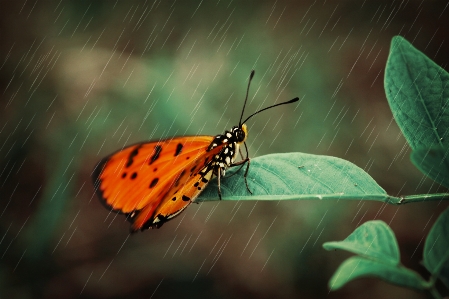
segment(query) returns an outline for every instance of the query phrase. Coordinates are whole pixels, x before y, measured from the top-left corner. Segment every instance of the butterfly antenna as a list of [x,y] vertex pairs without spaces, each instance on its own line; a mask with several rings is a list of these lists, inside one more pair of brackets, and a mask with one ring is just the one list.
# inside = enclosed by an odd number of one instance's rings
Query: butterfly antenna
[[[243,123],[246,123],[250,118],[259,113],[268,109],[276,107],[281,105],[293,103],[298,101],[300,99],[297,97],[293,99],[292,100],[280,103],[273,105],[270,106],[262,109],[252,114],[243,121]],[[246,104],[246,101],[245,102]]]
[[243,108],[241,113],[240,122],[239,120],[239,125],[240,127],[242,123],[241,121],[243,116],[247,101],[249,92],[250,85],[255,73],[255,72],[253,69],[250,74],[249,81],[248,83],[246,95]]

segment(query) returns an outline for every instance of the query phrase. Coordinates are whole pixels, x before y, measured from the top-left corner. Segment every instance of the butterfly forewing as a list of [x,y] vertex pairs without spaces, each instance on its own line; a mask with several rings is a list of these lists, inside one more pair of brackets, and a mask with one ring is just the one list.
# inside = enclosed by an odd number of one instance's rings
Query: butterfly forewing
[[[201,182],[201,178],[208,177],[207,182],[211,178],[212,172],[203,175],[199,174],[221,150],[221,146],[208,151],[208,147],[213,140],[214,136],[195,136],[191,137],[182,137],[154,142],[143,143],[130,146],[109,156],[101,161],[94,170],[93,178],[97,191],[104,203],[114,211],[129,214],[133,231],[140,229],[144,226],[150,226],[158,214],[160,220],[169,219],[171,215],[179,214],[191,201],[185,198],[194,199],[201,191],[197,189]],[[172,200],[175,194],[181,200]],[[199,179],[200,183],[196,184]]]
[[107,157],[99,163],[94,171],[93,178],[98,193],[106,205],[116,211],[124,213],[131,213],[144,207],[150,202],[159,201],[168,192],[167,188],[173,184],[179,174],[191,164],[209,153],[205,150],[213,139],[213,136],[197,136],[193,137],[181,137],[161,141],[144,143],[130,146]]

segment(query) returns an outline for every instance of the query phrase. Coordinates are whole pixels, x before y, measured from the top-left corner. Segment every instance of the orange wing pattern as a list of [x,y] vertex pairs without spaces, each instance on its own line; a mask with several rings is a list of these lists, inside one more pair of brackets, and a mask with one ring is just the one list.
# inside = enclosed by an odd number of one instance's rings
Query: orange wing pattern
[[176,216],[194,200],[212,177],[212,170],[205,173],[206,167],[213,157],[221,151],[222,146],[217,147],[210,151],[206,151],[213,140],[214,136],[190,136],[138,144],[130,146],[107,157],[100,161],[94,170],[93,177],[95,187],[99,196],[108,207],[117,212],[128,214],[132,223],[132,230],[134,231],[154,226],[158,227],[164,222]]
[[[175,180],[175,187],[170,188],[166,194],[163,197],[157,206],[152,203],[141,210],[137,214],[134,218],[131,230],[134,231],[147,228],[151,226],[160,227],[165,222],[180,214],[191,202],[193,202],[206,186],[211,179],[213,174],[212,168],[208,169],[204,164],[201,164],[203,159],[198,159],[196,164],[190,165],[188,166],[193,168],[200,167],[201,172],[194,171],[189,174],[179,176],[180,180]],[[209,155],[210,153],[206,153],[208,157],[212,157],[214,155]],[[152,221],[148,222],[149,218]],[[176,187],[177,184],[179,188]]]

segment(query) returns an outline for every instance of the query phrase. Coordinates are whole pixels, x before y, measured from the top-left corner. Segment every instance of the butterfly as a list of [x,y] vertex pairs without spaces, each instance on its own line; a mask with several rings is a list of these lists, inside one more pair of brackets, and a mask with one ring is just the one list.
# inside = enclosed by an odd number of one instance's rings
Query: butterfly
[[[246,142],[248,131],[245,122],[255,115],[265,110],[278,106],[299,101],[297,97],[289,101],[276,104],[260,110],[252,114],[242,122],[243,115],[247,101],[250,84],[255,72],[253,70],[250,75],[243,108],[241,114],[239,124],[223,134],[212,136],[183,136],[144,142],[128,146],[104,158],[95,166],[92,176],[94,187],[99,198],[110,210],[126,215],[131,224],[131,232],[153,228],[160,228],[164,223],[178,215],[191,203],[192,203],[205,188],[212,178],[217,177],[218,181],[218,196],[221,200],[221,190],[220,183],[225,174],[227,168],[238,166],[243,167],[246,163],[245,180],[246,187],[251,194],[247,181],[247,176],[250,163]],[[245,145],[246,155],[244,159],[240,146]],[[235,163],[238,153],[243,158]]]

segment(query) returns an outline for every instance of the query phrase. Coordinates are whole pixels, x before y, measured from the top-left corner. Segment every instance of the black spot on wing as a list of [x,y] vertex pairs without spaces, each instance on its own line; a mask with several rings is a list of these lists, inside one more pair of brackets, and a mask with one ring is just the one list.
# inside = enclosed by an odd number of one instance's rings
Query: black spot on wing
[[157,178],[156,178],[152,180],[149,186],[149,188],[152,188],[157,185],[159,179]]
[[128,157],[128,158],[127,162],[125,166],[126,168],[130,167],[133,163],[134,161],[134,157],[138,155],[139,149],[140,149],[142,145],[137,145],[130,153]]
[[121,177],[124,178],[128,175],[126,174],[128,173],[124,172]]
[[190,201],[191,199],[191,198],[185,195],[183,195],[182,198],[183,201]]
[[131,176],[130,177],[133,181],[137,176],[137,172],[133,172]]
[[175,187],[178,187],[179,186],[179,182],[181,178],[185,175],[186,170],[184,169],[181,173],[177,178],[174,184]]
[[154,149],[154,153],[150,159],[150,161],[149,165],[150,165],[156,161],[159,157],[162,150],[162,147],[160,145],[156,145]]
[[183,144],[179,143],[176,148],[176,150],[174,156],[178,156],[181,152],[183,147]]

